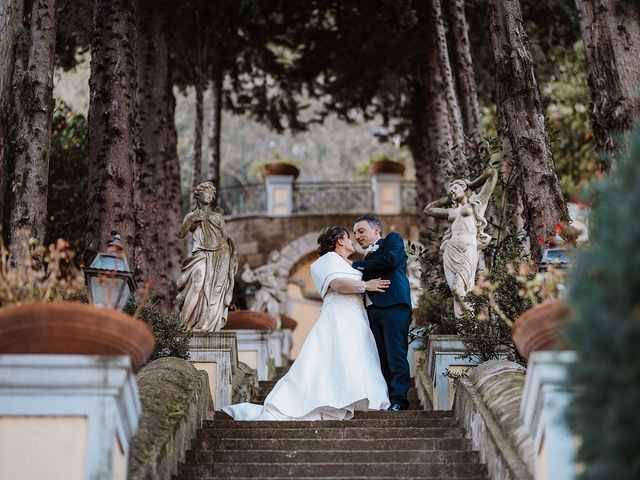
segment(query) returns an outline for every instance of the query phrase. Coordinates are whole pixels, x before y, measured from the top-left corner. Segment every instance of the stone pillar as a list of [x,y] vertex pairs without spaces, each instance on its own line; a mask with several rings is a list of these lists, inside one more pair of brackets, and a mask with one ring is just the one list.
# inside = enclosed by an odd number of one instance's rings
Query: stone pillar
[[402,175],[393,173],[376,173],[371,176],[372,189],[374,198],[374,212],[378,214],[383,214],[388,215],[401,213],[402,208],[401,189],[401,185]]
[[283,352],[284,334],[283,330],[274,330],[269,337],[269,343],[270,357],[273,361],[275,367],[281,367],[284,365],[283,358]]
[[290,359],[291,350],[293,345],[292,336],[293,330],[289,328],[284,328],[281,330],[283,335],[282,350],[282,354],[283,364],[285,365],[289,363]]
[[293,182],[295,177],[292,175],[265,175],[265,180],[267,196],[267,215],[272,216],[289,216],[293,211]]
[[135,378],[129,356],[47,355],[0,355],[0,478],[15,479],[39,478],[72,480],[115,479],[126,479],[130,444],[138,426],[142,411]]
[[464,344],[457,335],[432,335],[428,337],[427,348],[427,354],[426,361],[427,373],[430,379],[433,390],[433,410],[448,410],[452,408],[454,393],[454,388],[453,381],[445,375],[447,371],[455,373],[462,373],[478,363],[475,359],[461,358],[464,354]]
[[266,330],[250,329],[239,329],[234,331],[237,336],[237,346],[240,360],[257,371],[258,381],[264,381],[269,380],[272,376],[272,364],[270,350],[270,332]]
[[576,439],[567,426],[565,414],[572,400],[572,394],[568,378],[568,368],[577,359],[574,351],[535,351],[529,358],[520,413],[525,427],[532,435],[534,447],[534,471],[536,480],[555,478],[570,480],[576,478],[576,468],[574,454]]
[[232,377],[238,362],[238,354],[237,341],[235,332],[227,331],[223,332],[194,332],[190,342],[190,350],[189,359],[197,369],[205,371],[209,377],[209,384],[214,404],[214,409],[218,410],[232,403]]

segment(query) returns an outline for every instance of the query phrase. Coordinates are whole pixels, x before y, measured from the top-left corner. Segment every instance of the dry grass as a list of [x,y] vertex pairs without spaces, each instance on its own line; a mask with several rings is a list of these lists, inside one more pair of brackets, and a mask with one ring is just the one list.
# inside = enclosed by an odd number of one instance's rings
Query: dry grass
[[47,247],[38,245],[35,239],[22,236],[23,239],[7,248],[0,237],[0,307],[38,302],[61,301],[67,300],[72,295],[81,295],[85,288],[82,276],[70,261],[73,255],[72,251],[68,250],[68,243],[61,239]]

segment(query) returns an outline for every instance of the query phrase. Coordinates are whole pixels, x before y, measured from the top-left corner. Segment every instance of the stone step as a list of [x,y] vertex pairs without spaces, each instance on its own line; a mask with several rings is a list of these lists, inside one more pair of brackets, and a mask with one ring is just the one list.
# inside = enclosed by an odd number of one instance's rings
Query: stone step
[[[269,393],[270,392],[261,392],[259,391],[257,395],[253,398],[251,403],[260,404],[260,405],[264,404],[264,402]],[[417,400],[409,400],[409,407],[420,407],[421,409],[421,403]]]
[[[171,480],[212,480],[216,477],[187,476],[181,476],[177,477],[173,476]],[[449,476],[445,477],[436,477],[414,476],[406,477],[412,480],[450,480],[454,477]],[[322,477],[314,475],[309,477],[296,477],[304,480],[308,479],[319,480],[335,480],[336,477]],[[365,480],[371,477],[361,476],[341,476],[341,480]],[[229,476],[224,478],[227,480],[248,480],[256,478],[254,477],[247,477]],[[483,475],[482,476],[472,477],[465,477],[464,480],[489,480],[487,476]],[[399,476],[389,476],[387,477],[376,477],[376,480],[398,480]],[[282,480],[290,477],[259,477],[263,480]]]
[[479,459],[478,452],[466,450],[354,450],[349,451],[337,450],[297,450],[293,451],[271,450],[248,451],[244,450],[224,450],[220,451],[206,450],[201,450],[186,458],[192,464],[250,463],[356,463],[365,461],[371,463],[478,463]]
[[440,450],[453,451],[470,450],[470,441],[465,438],[406,438],[384,439],[327,439],[319,438],[315,439],[273,438],[266,439],[244,438],[210,438],[199,436],[194,445],[195,449],[216,451],[231,450],[257,451],[262,450],[305,451],[330,450],[342,451],[387,450]]
[[239,429],[254,428],[303,428],[307,429],[326,428],[388,428],[392,427],[401,428],[419,427],[426,428],[442,428],[459,427],[458,419],[452,418],[371,418],[367,419],[363,418],[355,418],[350,420],[296,421],[243,421],[225,420],[205,421],[202,428],[230,429],[233,428]]
[[261,427],[241,429],[231,428],[220,429],[216,428],[202,429],[198,432],[198,438],[207,438],[211,439],[222,438],[226,439],[237,438],[267,439],[272,438],[305,438],[344,439],[371,438],[381,439],[404,438],[461,438],[465,431],[461,428],[431,428],[427,427],[407,428],[361,428],[357,427],[300,429],[301,428],[269,428]]
[[186,476],[199,476],[217,478],[227,478],[231,476],[239,476],[253,478],[259,478],[267,476],[291,478],[311,477],[321,475],[325,477],[342,478],[349,476],[357,476],[371,478],[391,476],[406,477],[435,477],[460,479],[486,476],[487,470],[485,465],[466,463],[451,463],[447,464],[437,463],[382,464],[368,463],[317,463],[313,464],[283,463],[276,464],[248,463],[235,464],[231,463],[217,463],[213,465],[206,465],[200,464],[183,466],[182,474]]
[[[454,418],[453,412],[450,410],[405,410],[400,412],[378,411],[367,411],[369,412],[356,411],[354,418],[355,420],[364,419],[385,419],[428,418]],[[232,417],[221,411],[215,412],[214,420],[230,420]],[[267,424],[270,422],[262,422]]]

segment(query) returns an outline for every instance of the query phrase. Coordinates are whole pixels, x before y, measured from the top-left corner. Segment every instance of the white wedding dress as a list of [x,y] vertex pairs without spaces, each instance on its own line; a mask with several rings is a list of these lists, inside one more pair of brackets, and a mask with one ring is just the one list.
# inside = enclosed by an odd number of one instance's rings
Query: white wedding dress
[[334,278],[361,279],[362,274],[353,268],[337,253],[329,252],[317,260],[311,267],[313,281],[323,297],[323,305],[318,320],[310,332],[297,358],[286,375],[275,386],[262,405],[243,403],[229,406],[221,409],[236,420],[344,420],[353,418],[355,411],[381,410],[389,407],[387,386],[382,374],[374,338],[369,325],[361,294],[341,294],[327,287]]

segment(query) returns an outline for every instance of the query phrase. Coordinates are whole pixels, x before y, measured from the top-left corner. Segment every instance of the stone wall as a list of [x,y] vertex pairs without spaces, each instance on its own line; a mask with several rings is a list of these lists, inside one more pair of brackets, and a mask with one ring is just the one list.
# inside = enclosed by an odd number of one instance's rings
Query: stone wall
[[487,464],[490,478],[494,480],[525,480],[533,478],[533,445],[531,437],[524,427],[520,418],[520,406],[522,398],[524,382],[524,368],[518,364],[504,360],[494,360],[480,364],[472,370],[468,378],[460,379],[456,386],[456,393],[453,410],[465,429],[474,449],[479,450],[482,462]]
[[143,414],[139,429],[133,440],[129,462],[129,480],[170,480],[172,475],[177,474],[178,463],[184,460],[185,454],[208,412],[213,409],[207,374],[194,368],[188,361],[172,357],[155,360],[144,367],[137,376],[140,397],[143,408]]
[[[343,225],[351,231],[356,215],[352,214],[324,214],[320,215],[298,214],[284,217],[271,217],[264,215],[233,217],[226,217],[226,230],[229,236],[234,239],[238,247],[238,257],[240,267],[246,262],[253,268],[265,264],[269,253],[275,250],[279,251],[288,244],[303,236],[311,233],[317,236],[322,229],[331,225]],[[417,241],[418,235],[417,215],[403,214],[401,215],[379,215],[385,232],[397,231],[406,239]],[[305,254],[312,253],[314,247]]]

